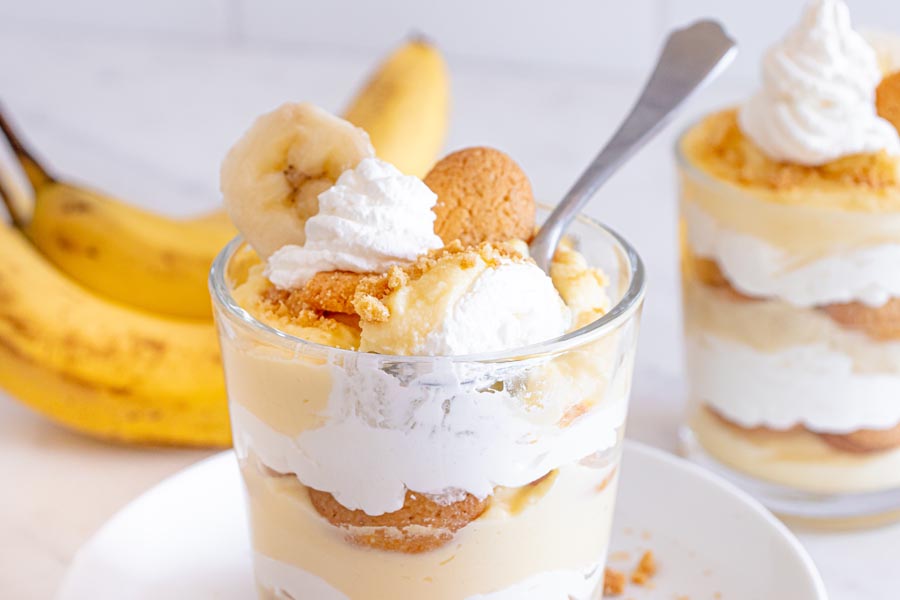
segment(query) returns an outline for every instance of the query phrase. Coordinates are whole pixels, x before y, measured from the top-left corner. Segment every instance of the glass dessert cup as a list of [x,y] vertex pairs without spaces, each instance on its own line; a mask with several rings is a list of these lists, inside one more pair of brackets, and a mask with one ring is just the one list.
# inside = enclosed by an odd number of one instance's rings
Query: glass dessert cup
[[[815,288],[802,288],[800,279],[782,279],[782,296],[820,293],[828,285],[843,285],[842,273],[833,261],[874,243],[900,243],[900,214],[855,212],[823,205],[776,202],[765,192],[712,176],[685,154],[684,141],[697,124],[680,137],[675,150],[680,182],[682,284],[687,378],[687,415],[681,435],[684,454],[738,484],[778,514],[823,526],[857,526],[900,518],[900,444],[891,440],[900,418],[900,340],[884,339],[848,317],[851,310],[866,310],[862,303],[821,303],[780,299],[779,295],[737,290],[722,262],[760,265],[772,247],[787,249],[795,259],[778,276],[816,267]],[[865,271],[864,260],[853,268]],[[761,278],[755,285],[763,287],[769,284]],[[768,250],[754,240],[765,240]]]
[[389,356],[336,349],[294,337],[255,321],[230,295],[256,256],[239,240],[232,241],[215,261],[210,280],[222,350],[235,446],[247,494],[259,598],[376,600],[385,598],[450,600],[499,598],[581,600],[600,598],[609,537],[644,282],[640,258],[617,234],[583,217],[569,230],[580,252],[609,276],[612,308],[598,320],[554,340],[524,348],[481,355],[445,357]]

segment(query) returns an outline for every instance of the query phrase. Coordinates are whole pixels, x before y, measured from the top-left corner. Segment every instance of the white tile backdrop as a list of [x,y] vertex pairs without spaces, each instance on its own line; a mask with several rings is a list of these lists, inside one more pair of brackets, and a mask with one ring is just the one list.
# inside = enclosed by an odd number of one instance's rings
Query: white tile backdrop
[[[664,29],[701,16],[719,17],[741,41],[745,52],[730,77],[743,79],[755,76],[755,57],[770,42],[773,31],[781,31],[796,17],[804,0],[461,0],[437,2],[430,0],[13,0],[0,0],[0,32],[23,32],[37,36],[110,38],[137,37],[168,43],[206,43],[257,48],[263,51],[294,52],[320,49],[332,52],[380,52],[410,32],[421,32],[436,39],[450,56],[522,65],[595,69],[613,76],[638,72],[652,60]],[[900,4],[895,0],[849,0],[857,23],[900,30]]]

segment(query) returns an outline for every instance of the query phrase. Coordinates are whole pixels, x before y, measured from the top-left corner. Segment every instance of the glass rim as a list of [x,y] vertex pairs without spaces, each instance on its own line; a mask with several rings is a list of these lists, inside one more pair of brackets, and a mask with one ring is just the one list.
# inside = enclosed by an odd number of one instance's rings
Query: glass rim
[[[438,359],[455,363],[498,363],[561,353],[598,339],[630,319],[639,308],[645,294],[646,284],[645,268],[642,260],[634,248],[616,231],[585,215],[579,214],[576,220],[604,234],[616,245],[626,260],[630,279],[628,287],[615,305],[601,317],[582,327],[552,339],[525,346],[495,351],[463,355],[422,356],[373,354],[387,362],[421,363],[434,361]],[[208,283],[213,302],[238,321],[281,345],[290,344],[292,348],[307,347],[319,353],[326,352],[336,355],[357,355],[364,354],[357,350],[343,349],[310,341],[279,330],[258,320],[234,301],[225,279],[227,264],[244,241],[239,234],[225,246],[215,258],[209,274]],[[545,210],[552,208],[538,202],[538,207]]]

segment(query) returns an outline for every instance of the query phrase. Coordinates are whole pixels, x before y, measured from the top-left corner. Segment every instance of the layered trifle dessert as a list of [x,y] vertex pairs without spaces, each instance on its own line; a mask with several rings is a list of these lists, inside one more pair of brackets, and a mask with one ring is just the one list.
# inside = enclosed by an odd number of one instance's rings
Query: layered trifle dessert
[[538,212],[527,176],[509,156],[491,148],[465,148],[442,159],[422,181],[377,158],[364,132],[310,104],[289,104],[259,118],[223,161],[221,185],[225,203],[245,241],[231,244],[215,262],[211,282],[221,340],[235,444],[247,493],[259,598],[335,600],[446,599],[586,600],[600,597],[642,292],[639,261],[613,234],[583,219],[557,251],[548,276],[527,255]]
[[683,135],[678,148],[681,183],[683,287],[690,404],[689,424],[694,440],[712,458],[755,479],[818,495],[875,492],[900,487],[900,136],[900,73],[884,73],[874,50],[851,26],[847,6],[839,0],[812,0],[796,26],[767,52],[762,62],[762,86],[744,105],[707,116]]

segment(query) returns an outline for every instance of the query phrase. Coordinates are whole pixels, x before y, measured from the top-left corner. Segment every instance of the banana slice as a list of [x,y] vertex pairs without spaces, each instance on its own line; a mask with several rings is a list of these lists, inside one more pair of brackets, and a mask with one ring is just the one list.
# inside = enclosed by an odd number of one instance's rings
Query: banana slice
[[248,242],[264,260],[282,246],[289,244],[302,245],[305,241],[305,221],[318,211],[318,195],[332,185],[343,171],[354,168],[363,158],[374,156],[374,151],[366,132],[310,103],[286,104],[260,117],[228,153],[221,166],[220,185],[227,213]]

